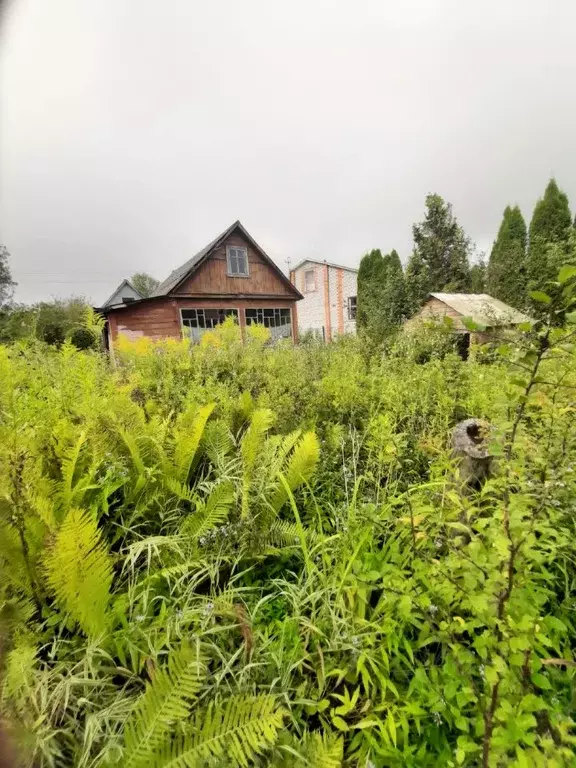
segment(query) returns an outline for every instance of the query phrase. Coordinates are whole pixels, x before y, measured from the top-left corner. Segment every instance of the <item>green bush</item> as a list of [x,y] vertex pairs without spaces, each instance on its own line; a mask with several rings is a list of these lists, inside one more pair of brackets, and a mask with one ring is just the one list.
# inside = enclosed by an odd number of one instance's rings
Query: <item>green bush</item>
[[96,348],[98,340],[96,335],[92,329],[80,326],[80,327],[74,329],[71,334],[70,339],[73,345],[80,350],[92,349]]

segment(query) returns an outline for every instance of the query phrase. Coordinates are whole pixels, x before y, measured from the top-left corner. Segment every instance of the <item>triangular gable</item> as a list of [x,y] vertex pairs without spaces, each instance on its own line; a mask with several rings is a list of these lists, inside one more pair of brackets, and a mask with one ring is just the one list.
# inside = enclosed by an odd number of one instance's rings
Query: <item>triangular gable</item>
[[229,227],[189,260],[172,272],[168,278],[159,285],[153,296],[165,296],[177,292],[178,287],[193,275],[210,257],[213,252],[228,238],[237,231],[250,244],[268,266],[274,271],[277,276],[296,297],[304,298],[282,271],[258,244],[238,220]]
[[131,284],[129,280],[124,279],[107,300],[102,304],[102,308],[124,303],[122,298],[130,298],[136,301],[144,298],[138,290]]

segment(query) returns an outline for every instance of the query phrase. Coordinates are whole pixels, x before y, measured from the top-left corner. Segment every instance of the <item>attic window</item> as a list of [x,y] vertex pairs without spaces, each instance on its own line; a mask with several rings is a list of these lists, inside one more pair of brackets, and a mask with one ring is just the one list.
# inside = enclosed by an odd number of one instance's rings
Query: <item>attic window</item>
[[227,275],[234,277],[248,277],[249,274],[248,269],[247,249],[245,247],[229,246],[227,248]]

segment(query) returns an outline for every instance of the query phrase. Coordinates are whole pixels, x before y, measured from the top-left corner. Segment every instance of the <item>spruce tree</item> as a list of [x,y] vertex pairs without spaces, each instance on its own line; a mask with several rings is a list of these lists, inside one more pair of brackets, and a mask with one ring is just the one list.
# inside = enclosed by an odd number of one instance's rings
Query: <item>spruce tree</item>
[[374,249],[364,256],[361,262],[358,275],[357,326],[360,332],[376,341],[380,341],[395,330],[403,321],[408,313],[406,289],[404,275],[399,257],[395,250],[383,257],[379,249]]
[[380,249],[374,249],[364,255],[360,263],[357,281],[357,312],[356,316],[357,328],[360,330],[368,327],[375,311],[378,305],[378,288],[383,267],[383,258]]
[[470,289],[472,293],[478,294],[485,293],[486,289],[486,276],[487,268],[485,262],[482,260],[472,266],[470,272]]
[[426,197],[426,213],[424,221],[413,226],[414,249],[407,268],[406,276],[413,309],[417,309],[431,291],[464,292],[470,289],[470,275],[469,256],[471,252],[471,242],[453,214],[451,204],[444,201],[440,195],[432,194]]
[[[555,280],[559,269],[564,259],[563,246],[567,247],[572,221],[567,195],[558,187],[555,179],[551,179],[547,186],[543,197],[536,203],[530,224],[529,233],[529,242],[527,264],[527,274],[528,290],[547,289],[547,282]],[[550,248],[557,245],[561,248]]]
[[527,233],[525,221],[518,206],[511,207],[507,206],[504,212],[502,221],[490,255],[487,274],[487,290],[489,294],[516,308],[522,308],[526,302],[526,249]]
[[409,313],[405,278],[400,259],[396,250],[392,250],[390,254],[386,255],[383,260],[382,279],[383,283],[382,290],[383,333],[390,333],[404,321]]

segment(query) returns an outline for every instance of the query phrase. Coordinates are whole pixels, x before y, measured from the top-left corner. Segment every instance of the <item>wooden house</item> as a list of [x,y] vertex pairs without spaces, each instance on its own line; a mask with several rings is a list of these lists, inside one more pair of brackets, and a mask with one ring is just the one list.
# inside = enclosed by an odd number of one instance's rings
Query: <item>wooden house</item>
[[[531,320],[528,316],[499,300],[487,294],[444,293],[435,292],[430,294],[418,312],[405,323],[405,329],[409,330],[415,328],[421,321],[428,320],[450,318],[453,331],[461,336],[459,346],[462,356],[466,356],[471,343],[485,343],[493,337],[497,329],[510,329],[520,324]],[[466,317],[485,327],[484,331],[470,332],[463,321]]]
[[122,334],[132,339],[145,336],[155,339],[171,338],[177,339],[187,335],[197,342],[206,330],[213,329],[227,317],[234,316],[242,330],[249,325],[258,323],[270,329],[273,338],[291,338],[295,340],[297,336],[297,321],[296,302],[303,296],[244,228],[240,222],[236,221],[198,253],[171,273],[158,287],[152,297],[100,308],[107,319],[109,341],[114,341]]

